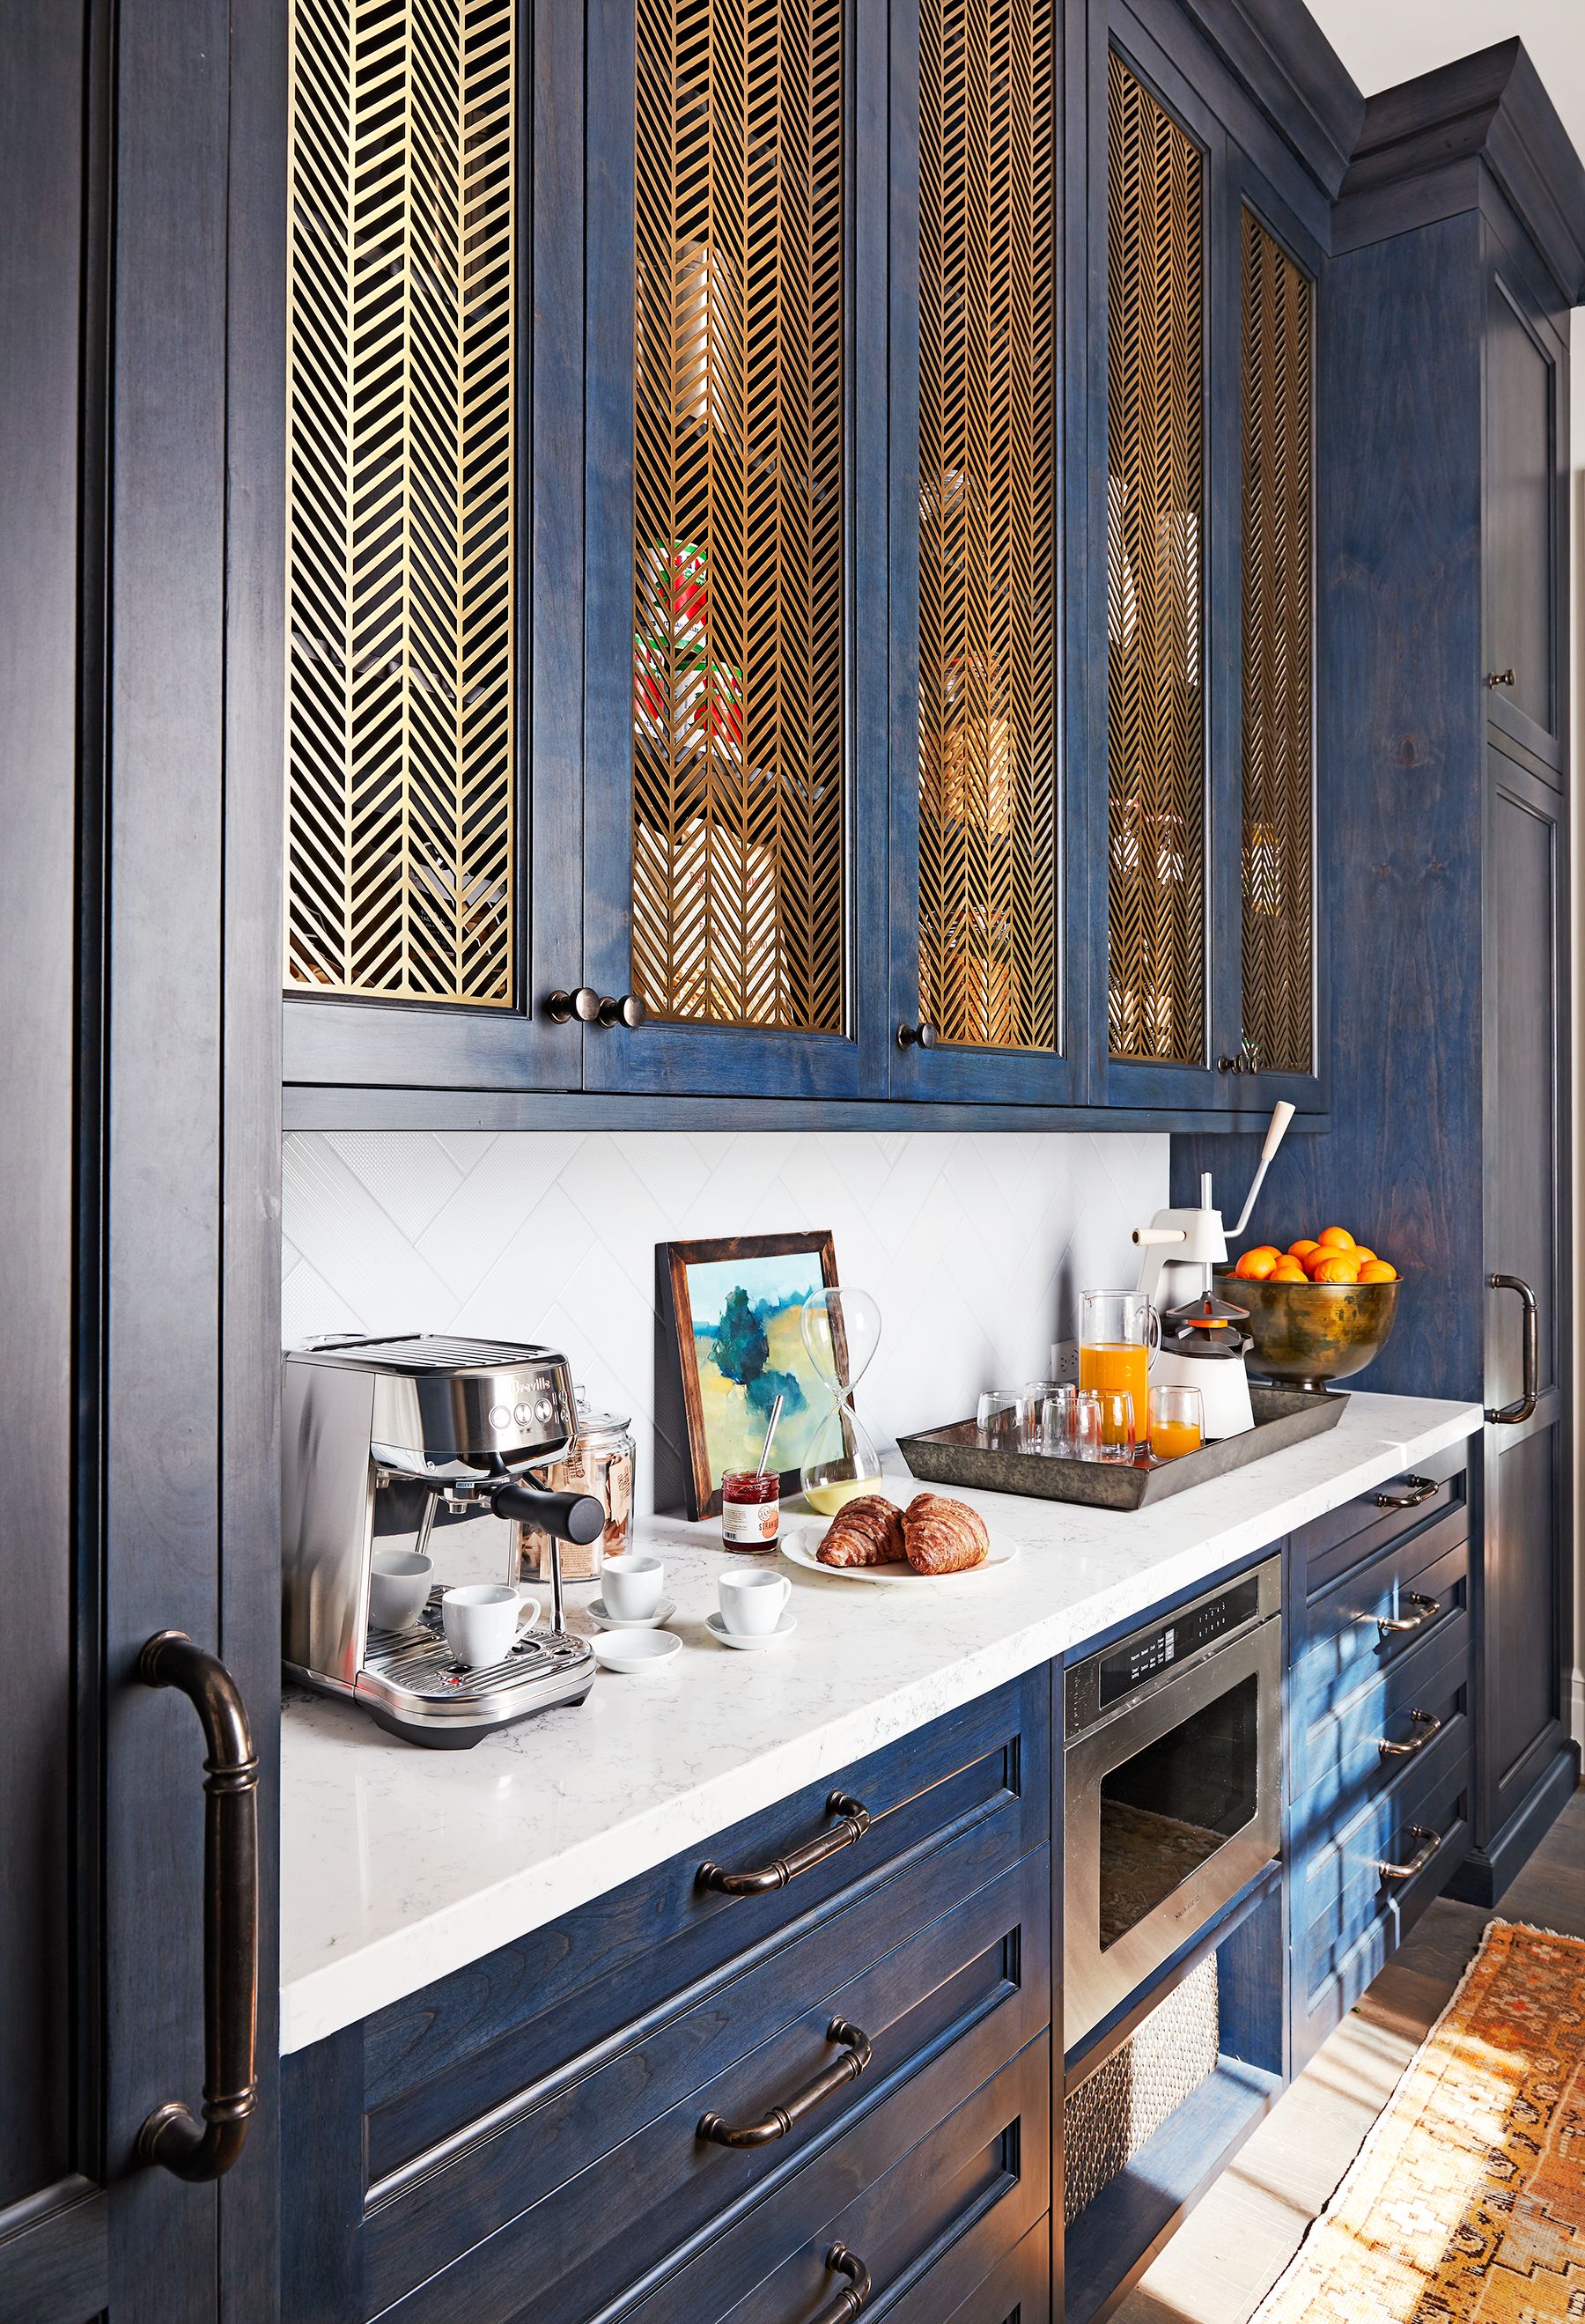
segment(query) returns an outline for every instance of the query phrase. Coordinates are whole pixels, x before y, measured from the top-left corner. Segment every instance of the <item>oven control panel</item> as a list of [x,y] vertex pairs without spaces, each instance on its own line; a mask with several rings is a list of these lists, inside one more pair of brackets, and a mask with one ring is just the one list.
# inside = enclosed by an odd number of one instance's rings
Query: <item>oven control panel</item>
[[1120,1700],[1212,1647],[1224,1636],[1243,1627],[1260,1613],[1260,1573],[1257,1572],[1187,1608],[1183,1609],[1071,1668],[1066,1673],[1065,1731],[1071,1738]]

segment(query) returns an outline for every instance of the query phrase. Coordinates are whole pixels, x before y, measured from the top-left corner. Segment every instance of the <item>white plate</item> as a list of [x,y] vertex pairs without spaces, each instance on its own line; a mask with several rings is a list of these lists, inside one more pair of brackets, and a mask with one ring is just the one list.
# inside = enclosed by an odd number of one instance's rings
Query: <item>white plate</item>
[[733,1632],[726,1628],[718,1611],[705,1617],[705,1627],[723,1646],[743,1650],[760,1650],[777,1645],[790,1636],[797,1627],[796,1618],[787,1611],[774,1629],[766,1633],[750,1634]]
[[682,1640],[675,1634],[659,1629],[641,1629],[603,1633],[592,1641],[593,1653],[603,1668],[618,1674],[633,1674],[650,1671],[681,1650]]
[[641,1630],[657,1628],[665,1625],[676,1611],[676,1600],[664,1597],[651,1616],[638,1618],[617,1618],[608,1610],[602,1597],[597,1596],[590,1602],[587,1611],[602,1631]]
[[1016,1545],[992,1536],[988,1556],[980,1565],[955,1572],[935,1575],[919,1574],[905,1559],[869,1566],[838,1567],[821,1563],[816,1553],[829,1530],[828,1523],[784,1533],[779,1545],[782,1554],[796,1565],[817,1574],[843,1581],[876,1583],[901,1582],[915,1586],[954,1583],[1013,1562],[1018,1554]]

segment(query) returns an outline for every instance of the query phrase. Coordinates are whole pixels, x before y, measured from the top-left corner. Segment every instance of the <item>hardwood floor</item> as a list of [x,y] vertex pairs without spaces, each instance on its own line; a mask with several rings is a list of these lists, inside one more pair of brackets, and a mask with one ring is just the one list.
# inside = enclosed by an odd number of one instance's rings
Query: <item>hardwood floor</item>
[[1479,1907],[1439,1901],[1350,2017],[1326,2043],[1218,2183],[1114,2315],[1120,2324],[1246,2324],[1349,2168],[1412,2054],[1454,1991],[1489,1917],[1526,1923],[1563,1933],[1585,1935],[1585,1794],[1579,1791],[1492,1914]]

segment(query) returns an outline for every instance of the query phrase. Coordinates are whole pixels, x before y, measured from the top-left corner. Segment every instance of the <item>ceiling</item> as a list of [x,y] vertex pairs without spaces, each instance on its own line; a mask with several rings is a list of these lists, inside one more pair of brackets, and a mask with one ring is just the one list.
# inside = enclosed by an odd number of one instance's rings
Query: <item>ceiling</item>
[[1362,91],[1368,95],[1517,33],[1526,48],[1580,154],[1585,157],[1585,8],[1580,0],[1307,0],[1311,10]]

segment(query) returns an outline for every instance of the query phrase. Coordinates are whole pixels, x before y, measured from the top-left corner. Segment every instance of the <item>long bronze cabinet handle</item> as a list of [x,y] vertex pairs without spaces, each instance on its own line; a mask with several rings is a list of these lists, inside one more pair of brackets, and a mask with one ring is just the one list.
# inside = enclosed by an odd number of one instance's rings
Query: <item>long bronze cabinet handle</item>
[[1399,1864],[1385,1861],[1378,1862],[1378,1873],[1383,1880],[1396,1882],[1408,1881],[1426,1868],[1442,1844],[1442,1835],[1418,1826],[1410,1826],[1408,1838],[1419,1843],[1408,1862]]
[[812,1868],[843,1849],[857,1842],[871,1827],[871,1818],[862,1803],[839,1792],[833,1792],[827,1802],[827,1812],[841,1819],[839,1824],[766,1867],[733,1872],[709,1861],[699,1868],[697,1885],[706,1889],[736,1895],[761,1894],[784,1887],[794,1878]]
[[174,1687],[186,1694],[197,1709],[204,1730],[206,1814],[204,1872],[205,2077],[201,2124],[181,2100],[167,2100],[148,2115],[137,2135],[138,2157],[192,2183],[217,2180],[231,2169],[242,2153],[258,2094],[255,2076],[259,1956],[257,1789],[260,1769],[242,1696],[226,1665],[180,1630],[164,1630],[149,1638],[138,1657],[137,1676],[151,1687]]
[[774,2106],[766,2116],[748,2124],[733,2125],[714,2112],[706,2112],[698,2123],[697,2136],[728,2147],[747,2148],[767,2144],[788,2134],[797,2123],[825,2099],[862,2074],[871,2061],[871,2044],[864,2031],[843,2018],[833,2018],[827,2030],[827,2041],[843,2045],[844,2054],[816,2074],[782,2106]]
[[809,2324],[852,2324],[871,2297],[872,2286],[870,2272],[865,2263],[839,2242],[827,2254],[826,2267],[847,2277],[849,2287],[816,2312]]
[[1486,1407],[1483,1417],[1489,1424],[1517,1425],[1529,1419],[1536,1409],[1539,1395],[1539,1349],[1537,1302],[1534,1291],[1524,1277],[1495,1271],[1486,1277],[1489,1288],[1511,1290],[1520,1298],[1522,1310],[1522,1383],[1520,1397],[1503,1407]]

